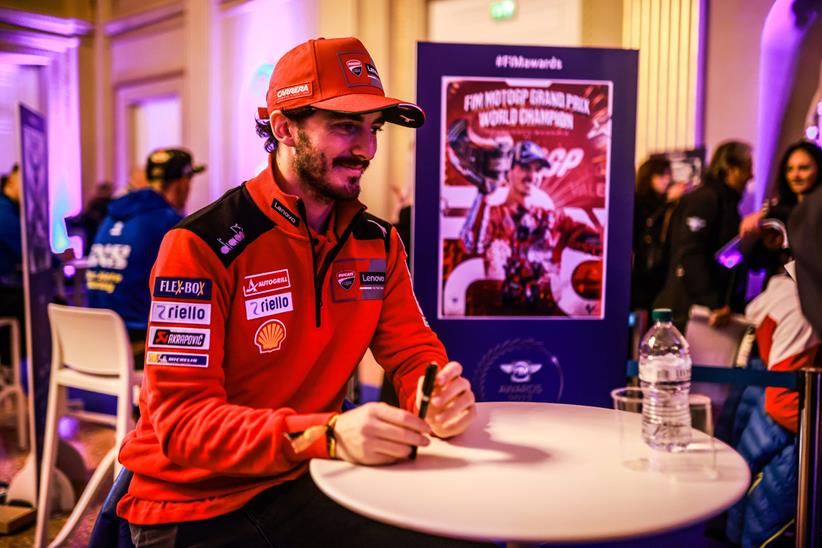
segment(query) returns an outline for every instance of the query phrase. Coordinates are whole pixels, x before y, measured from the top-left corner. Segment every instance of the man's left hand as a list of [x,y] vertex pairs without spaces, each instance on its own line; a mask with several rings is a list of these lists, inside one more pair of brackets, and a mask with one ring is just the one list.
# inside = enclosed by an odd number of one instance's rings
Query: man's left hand
[[[468,380],[462,376],[463,368],[458,362],[451,361],[437,373],[434,388],[426,415],[425,420],[430,426],[434,434],[441,438],[448,438],[459,434],[466,430],[476,415],[475,398]],[[421,402],[423,377],[419,378],[417,392],[417,406]]]

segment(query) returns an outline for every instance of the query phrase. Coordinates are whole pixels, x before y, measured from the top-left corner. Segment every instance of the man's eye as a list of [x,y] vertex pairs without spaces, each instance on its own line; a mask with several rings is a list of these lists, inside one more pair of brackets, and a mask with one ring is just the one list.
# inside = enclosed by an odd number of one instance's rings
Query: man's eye
[[343,122],[345,123],[340,123],[335,126],[341,131],[346,132],[351,132],[356,131],[357,127],[357,125],[353,123],[347,122]]

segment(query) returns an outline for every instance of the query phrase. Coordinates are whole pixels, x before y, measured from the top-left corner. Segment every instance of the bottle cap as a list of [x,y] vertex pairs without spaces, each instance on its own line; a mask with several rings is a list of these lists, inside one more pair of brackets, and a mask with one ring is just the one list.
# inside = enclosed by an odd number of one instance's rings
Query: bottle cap
[[652,321],[655,322],[672,322],[672,310],[667,308],[660,308],[658,309],[654,309],[652,313]]

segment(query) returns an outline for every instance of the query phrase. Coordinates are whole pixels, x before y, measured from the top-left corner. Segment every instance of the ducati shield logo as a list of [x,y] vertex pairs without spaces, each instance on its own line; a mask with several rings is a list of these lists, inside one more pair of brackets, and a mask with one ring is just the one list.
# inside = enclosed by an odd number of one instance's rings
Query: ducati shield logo
[[338,283],[343,289],[347,290],[351,288],[355,280],[356,274],[353,270],[348,270],[344,271],[338,272],[336,278]]
[[363,67],[363,63],[356,59],[351,59],[346,62],[347,67],[354,75],[359,76],[362,74]]

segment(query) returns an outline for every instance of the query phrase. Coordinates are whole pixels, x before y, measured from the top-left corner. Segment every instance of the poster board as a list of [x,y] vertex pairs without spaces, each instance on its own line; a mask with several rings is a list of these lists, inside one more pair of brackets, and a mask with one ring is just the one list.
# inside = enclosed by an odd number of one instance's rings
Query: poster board
[[452,357],[462,363],[480,401],[538,401],[609,405],[608,390],[624,382],[630,276],[637,58],[636,51],[575,48],[420,43],[418,47],[418,102],[427,114],[426,124],[418,132],[413,234],[414,288],[424,313]]
[[51,338],[47,307],[54,297],[54,282],[52,270],[52,257],[49,234],[48,153],[47,120],[40,114],[20,104],[18,114],[20,134],[21,204],[21,219],[24,299],[25,305],[26,359],[28,385],[29,427],[30,452],[23,469],[15,477],[10,484],[8,498],[25,501],[36,507],[37,497],[37,478],[42,455],[49,387],[51,360]]

